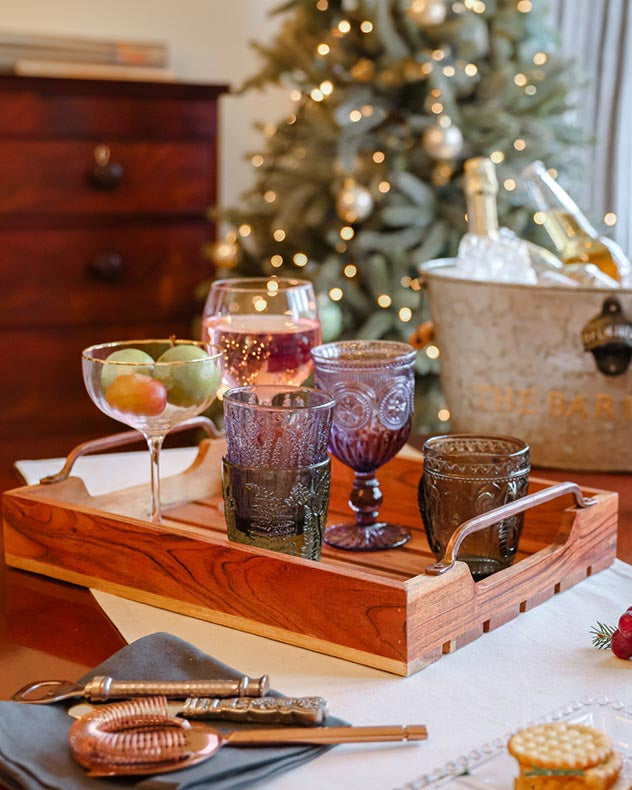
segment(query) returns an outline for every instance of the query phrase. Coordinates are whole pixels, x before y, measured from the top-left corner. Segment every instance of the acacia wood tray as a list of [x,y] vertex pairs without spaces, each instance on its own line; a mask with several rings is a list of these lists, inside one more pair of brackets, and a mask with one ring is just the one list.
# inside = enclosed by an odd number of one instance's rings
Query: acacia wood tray
[[[416,489],[423,468],[420,460],[396,458],[380,470],[379,477],[385,495],[382,516],[412,528],[413,540],[396,550],[361,553],[324,548],[320,563],[228,542],[222,508],[220,469],[225,446],[223,440],[204,440],[194,464],[181,474],[161,481],[165,515],[162,525],[149,524],[144,515],[148,494],[146,485],[92,498],[78,477],[56,483],[18,488],[3,494],[4,549],[7,565],[93,588],[402,675],[411,674],[611,564],[615,560],[618,494],[582,488],[582,493],[596,497],[594,506],[578,510],[570,494],[528,511],[515,565],[475,584],[466,565],[460,562],[441,576],[426,575],[423,570],[435,560],[427,545],[417,506]],[[352,470],[333,460],[329,522],[351,515],[346,504],[352,481]],[[530,478],[530,493],[555,485],[552,481]]]

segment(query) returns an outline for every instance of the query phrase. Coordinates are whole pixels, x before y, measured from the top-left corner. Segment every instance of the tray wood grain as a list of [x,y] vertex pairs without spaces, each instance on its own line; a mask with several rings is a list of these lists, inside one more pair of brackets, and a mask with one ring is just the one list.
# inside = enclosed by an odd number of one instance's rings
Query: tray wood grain
[[[399,674],[411,674],[611,564],[616,556],[617,493],[583,488],[585,494],[597,497],[595,506],[582,510],[575,508],[569,495],[528,511],[515,565],[475,584],[466,565],[460,562],[441,577],[426,576],[423,571],[434,559],[426,543],[415,495],[423,463],[398,457],[381,469],[379,476],[385,495],[382,516],[412,528],[412,541],[397,550],[361,553],[324,548],[321,563],[228,542],[222,507],[220,462],[226,445],[220,440],[203,440],[196,461],[184,473],[161,481],[165,516],[161,526],[146,522],[147,486],[91,497],[80,478],[70,478],[60,483],[19,488],[5,493],[3,515],[6,564],[89,587]],[[328,523],[350,517],[346,502],[352,481],[352,470],[333,460],[332,491]],[[554,485],[551,481],[531,477],[530,492]]]

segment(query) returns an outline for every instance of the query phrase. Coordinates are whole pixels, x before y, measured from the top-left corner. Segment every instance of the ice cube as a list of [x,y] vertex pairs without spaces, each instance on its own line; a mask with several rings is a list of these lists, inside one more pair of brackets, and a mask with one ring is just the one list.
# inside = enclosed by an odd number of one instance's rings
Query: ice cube
[[461,240],[458,251],[456,270],[458,274],[467,279],[483,281],[528,284],[533,284],[537,282],[536,274],[532,266],[528,248],[525,242],[506,229],[502,229],[497,236],[484,236],[472,233],[466,233]]

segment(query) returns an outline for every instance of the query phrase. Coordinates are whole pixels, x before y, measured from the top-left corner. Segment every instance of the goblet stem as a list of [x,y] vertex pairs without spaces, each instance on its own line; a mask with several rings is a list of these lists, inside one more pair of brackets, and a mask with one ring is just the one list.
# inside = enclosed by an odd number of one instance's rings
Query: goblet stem
[[159,459],[160,453],[165,436],[163,435],[145,435],[150,454],[151,470],[151,487],[150,510],[150,521],[157,523],[161,523],[160,488]]
[[376,523],[379,513],[379,509],[383,501],[383,494],[379,487],[379,484],[374,471],[364,473],[356,472],[352,489],[349,501],[349,505],[356,515],[356,523],[358,527],[371,527]]
[[371,551],[388,549],[403,545],[411,538],[411,532],[405,527],[378,521],[379,511],[383,498],[374,470],[366,473],[356,472],[349,501],[349,505],[356,515],[356,522],[331,525],[325,529],[324,540],[329,546],[352,551]]

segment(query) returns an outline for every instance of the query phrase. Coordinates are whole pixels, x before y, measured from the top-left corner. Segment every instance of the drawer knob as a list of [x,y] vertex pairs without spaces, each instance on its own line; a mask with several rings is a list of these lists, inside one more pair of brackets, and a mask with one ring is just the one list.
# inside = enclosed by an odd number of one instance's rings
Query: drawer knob
[[122,182],[124,174],[124,167],[119,163],[111,161],[111,151],[108,146],[103,144],[95,146],[94,153],[94,164],[88,175],[89,181],[95,189],[102,191],[112,191],[118,188]]
[[122,276],[124,268],[124,263],[122,257],[116,253],[106,253],[96,257],[89,262],[87,267],[88,273],[92,279],[102,282],[113,282],[117,280]]

